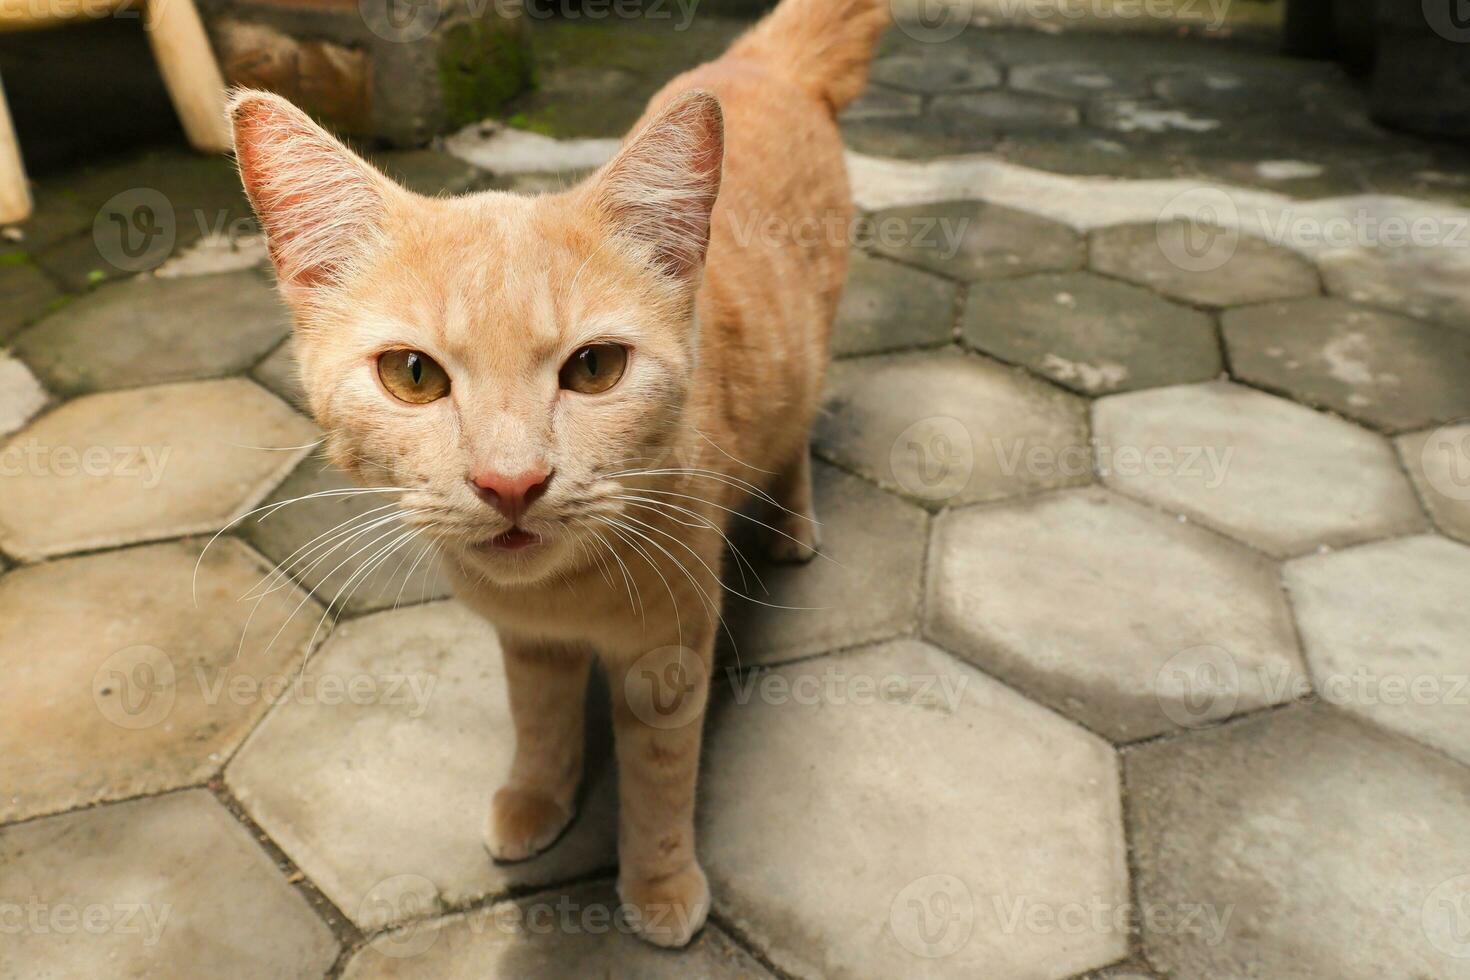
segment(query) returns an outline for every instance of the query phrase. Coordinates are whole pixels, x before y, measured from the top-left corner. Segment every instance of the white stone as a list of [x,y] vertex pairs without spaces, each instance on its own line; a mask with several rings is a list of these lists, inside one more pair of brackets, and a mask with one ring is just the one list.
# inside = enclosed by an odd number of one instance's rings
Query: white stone
[[47,393],[24,363],[0,349],[0,436],[4,436],[19,430],[44,407],[47,400]]
[[573,139],[561,140],[541,134],[489,122],[468,125],[445,139],[445,149],[451,154],[471,164],[497,174],[512,174],[554,171],[567,171],[596,167],[607,161],[621,144],[618,139]]

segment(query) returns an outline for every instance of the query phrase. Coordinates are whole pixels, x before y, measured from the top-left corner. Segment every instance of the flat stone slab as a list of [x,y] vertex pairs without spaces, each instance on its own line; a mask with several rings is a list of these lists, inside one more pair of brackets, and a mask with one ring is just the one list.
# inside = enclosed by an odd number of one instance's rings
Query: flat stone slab
[[272,568],[238,541],[221,537],[198,562],[203,540],[165,543],[22,567],[0,576],[0,661],[13,701],[0,735],[0,822],[203,782],[220,768],[278,696],[291,697],[290,687],[322,610],[291,584],[248,601],[240,600],[267,579]]
[[[262,505],[268,509],[240,521],[236,532],[313,593],[320,602],[347,616],[449,596],[449,586],[440,573],[439,559],[430,554],[434,542],[418,534],[413,535],[395,518],[397,494],[363,491],[346,475],[314,454],[303,462]],[[314,494],[328,494],[310,499],[298,499]]]
[[1171,511],[1181,513],[1282,558],[1323,546],[1333,547],[1422,530],[1426,522],[1386,439],[1342,420],[1227,381],[1109,396],[1096,402],[1093,417],[1102,478],[1109,485]]
[[1470,416],[1470,333],[1361,307],[1334,299],[1321,298],[1264,304],[1225,312],[1222,324],[1234,374],[1241,379],[1285,393],[1297,401],[1328,408],[1390,431],[1403,431]]
[[1418,536],[1362,546],[1333,554],[1310,556],[1286,564],[1284,571],[1316,690],[1326,701],[1416,739],[1470,764],[1470,647],[1470,609],[1463,600],[1470,591],[1470,548],[1435,536]]
[[[701,848],[717,912],[782,970],[799,977],[860,978],[971,976],[1065,978],[1114,962],[1127,953],[1126,925],[1113,915],[1129,898],[1114,753],[1107,744],[978,672],[917,641],[904,639],[847,656],[820,658],[757,675],[712,707],[700,793]],[[1109,912],[1097,928],[1060,930],[1057,919],[1099,905]]]
[[331,701],[291,701],[269,715],[226,769],[226,781],[249,813],[355,924],[367,931],[443,912],[510,888],[565,880],[610,866],[615,862],[616,794],[611,766],[589,757],[588,786],[577,818],[557,845],[534,859],[507,865],[493,863],[482,842],[491,797],[509,771],[514,742],[498,641],[488,624],[456,603],[444,602],[372,615],[342,624],[308,664],[308,673],[333,680],[331,689],[348,693]]
[[62,293],[40,269],[20,255],[0,256],[0,294],[7,298],[0,312],[0,342],[5,341],[25,325],[39,318],[57,303]]
[[1127,797],[1138,901],[1156,913],[1142,917],[1144,946],[1151,961],[1166,975],[1182,977],[1329,977],[1344,980],[1381,980],[1387,976],[1460,978],[1467,975],[1467,941],[1457,913],[1470,889],[1470,772],[1440,755],[1362,724],[1326,706],[1295,707],[1185,738],[1156,742],[1125,753]]
[[956,510],[940,517],[931,549],[925,636],[1114,740],[1128,741],[1218,722],[1232,715],[1296,697],[1305,679],[1274,563],[1237,544],[1096,487],[1059,493],[1000,506]]
[[945,343],[951,338],[954,315],[956,286],[951,282],[910,267],[855,251],[851,255],[848,276],[835,322],[832,347],[836,355],[883,352],[912,347]]
[[711,980],[750,980],[772,975],[713,924],[707,924],[688,946],[675,953],[658,949],[632,935],[628,916],[610,882],[554,891],[435,921],[415,924],[375,938],[352,958],[343,975],[344,980],[519,980],[529,977],[593,977],[680,980],[695,977]]
[[284,338],[290,329],[288,314],[265,279],[252,270],[224,274],[166,279],[143,276],[87,295],[21,334],[14,343],[17,351],[54,391],[68,395],[166,382],[216,377],[247,369]]
[[930,110],[940,120],[955,128],[962,126],[1006,135],[1039,133],[1050,134],[1076,127],[1080,121],[1080,114],[1075,106],[1051,97],[1006,91],[987,91],[936,96]]
[[299,372],[299,367],[295,354],[295,338],[289,337],[256,365],[250,374],[256,381],[302,412],[309,414],[309,402]]
[[920,115],[923,99],[920,95],[877,86],[870,86],[843,110],[840,117],[844,121],[852,121],[906,117],[914,118]]
[[5,492],[0,498],[0,548],[25,560],[216,530],[260,499],[286,475],[320,437],[313,425],[267,392],[245,379],[225,379],[102,393],[76,399],[47,414],[0,447],[0,458],[6,461]]
[[45,406],[48,399],[47,393],[24,363],[0,348],[0,436],[8,435],[20,429]]
[[1069,99],[1089,99],[1100,96],[1145,95],[1148,90],[1146,76],[1140,72],[1129,72],[1117,65],[1075,61],[1059,62],[1039,62],[1014,66],[1010,74],[1009,85],[1019,91],[1031,92]]
[[1459,216],[1449,215],[1436,227],[1441,236],[1458,240],[1459,247],[1417,247],[1411,246],[1364,248],[1335,251],[1323,256],[1320,263],[1327,292],[1352,301],[1381,307],[1418,318],[1432,320],[1470,330],[1470,285],[1467,280],[1470,262],[1463,253],[1468,233],[1454,230],[1459,226]]
[[207,791],[195,790],[64,815],[0,830],[0,907],[12,912],[5,942],[0,945],[0,977],[148,977],[163,980],[194,980],[201,977],[303,977],[323,975],[336,958],[338,946],[328,927],[278,870],[268,855]]
[[[745,544],[744,536],[759,541],[762,530],[746,521],[732,520],[741,536],[731,535],[736,547],[753,562],[754,574],[746,568],[743,582],[736,561],[727,561],[726,585],[740,594],[725,593],[723,614],[734,638],[729,660],[742,665],[771,664],[889,638],[916,630],[928,516],[920,509],[831,466],[818,463],[813,468],[816,519],[820,522],[820,556],[800,565],[762,563],[759,547]],[[719,641],[728,648],[732,637],[722,634]]]
[[935,94],[991,88],[1001,84],[1000,68],[988,60],[952,48],[933,54],[898,53],[874,60],[869,76],[873,82],[909,92],[924,94]]
[[1223,370],[1213,325],[1206,314],[1161,299],[1152,292],[1087,273],[1041,275],[971,286],[961,324],[966,341],[982,351],[1024,366],[1080,393],[1090,395],[1215,378]]
[[1470,544],[1470,422],[1398,437],[1396,441],[1400,456],[1431,519],[1442,532]]
[[866,226],[875,252],[964,281],[1004,278],[1044,271],[1065,271],[1081,267],[1085,257],[1081,238],[1068,227],[1035,215],[979,201],[951,201],[887,209],[873,214]]
[[1090,264],[1094,270],[1154,289],[1171,298],[1207,307],[1221,307],[1316,295],[1320,290],[1317,273],[1309,263],[1291,251],[1237,231],[1207,228],[1186,222],[1121,225],[1095,231],[1089,239]]
[[1084,402],[1012,368],[962,352],[942,351],[847,360],[829,369],[827,402],[816,424],[815,441],[818,452],[900,494],[931,507],[995,500],[1033,491],[1092,482],[1092,469]]

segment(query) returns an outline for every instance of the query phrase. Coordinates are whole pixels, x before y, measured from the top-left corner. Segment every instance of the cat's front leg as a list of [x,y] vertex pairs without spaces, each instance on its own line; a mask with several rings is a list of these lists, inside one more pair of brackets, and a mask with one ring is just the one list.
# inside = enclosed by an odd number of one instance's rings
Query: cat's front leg
[[571,821],[583,767],[585,696],[592,656],[589,650],[530,641],[501,633],[511,713],[516,733],[516,747],[510,774],[493,798],[486,834],[486,846],[495,860],[514,861],[532,857],[552,844]]
[[690,647],[664,647],[625,665],[609,665],[618,766],[620,807],[618,892],[632,924],[645,939],[660,946],[681,947],[704,925],[710,902],[708,883],[695,855],[694,824],[695,792],[713,649],[713,635]]

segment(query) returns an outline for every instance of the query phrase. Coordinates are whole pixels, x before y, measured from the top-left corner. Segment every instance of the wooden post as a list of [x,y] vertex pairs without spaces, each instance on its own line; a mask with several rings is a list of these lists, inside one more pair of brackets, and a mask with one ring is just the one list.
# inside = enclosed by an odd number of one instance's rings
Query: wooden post
[[231,136],[226,117],[226,88],[193,0],[145,0],[144,27],[166,86],[190,143],[196,148],[208,152],[226,152],[231,146]]

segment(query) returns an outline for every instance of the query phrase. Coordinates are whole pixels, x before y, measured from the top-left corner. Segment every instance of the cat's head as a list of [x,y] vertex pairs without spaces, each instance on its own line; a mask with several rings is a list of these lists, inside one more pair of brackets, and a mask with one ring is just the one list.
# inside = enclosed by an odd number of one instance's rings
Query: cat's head
[[444,540],[470,571],[498,582],[539,581],[580,558],[586,536],[607,530],[597,522],[624,510],[626,491],[614,475],[656,464],[678,425],[689,394],[698,341],[694,309],[721,172],[723,137],[720,105],[709,93],[689,92],[674,99],[596,174],[568,192],[531,198],[492,191],[458,198],[425,198],[396,185],[278,96],[244,91],[231,104],[239,171],[267,238],[281,293],[294,313],[300,373],[332,459],[368,486],[408,487],[399,500],[408,523]]

